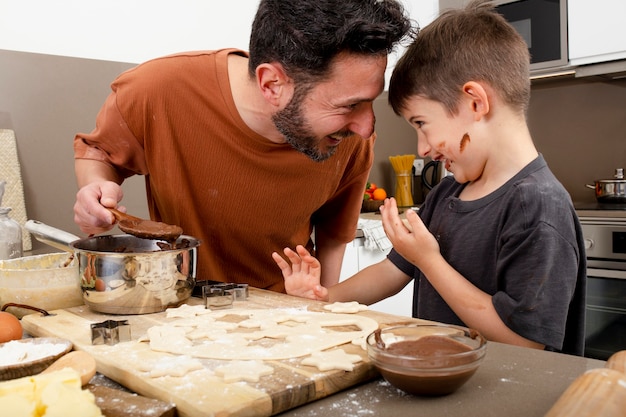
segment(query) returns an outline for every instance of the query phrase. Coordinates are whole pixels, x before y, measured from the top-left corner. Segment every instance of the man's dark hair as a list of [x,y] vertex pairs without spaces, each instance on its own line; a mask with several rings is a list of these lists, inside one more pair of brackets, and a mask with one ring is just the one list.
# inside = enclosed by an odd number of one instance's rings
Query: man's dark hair
[[386,55],[392,51],[395,45],[412,32],[412,25],[401,4],[394,0],[261,0],[259,7],[252,26],[249,49],[250,56],[249,65],[249,73],[253,76],[257,67],[262,63],[277,62],[282,65],[288,76],[298,81],[324,79],[335,56],[343,52],[371,55]]

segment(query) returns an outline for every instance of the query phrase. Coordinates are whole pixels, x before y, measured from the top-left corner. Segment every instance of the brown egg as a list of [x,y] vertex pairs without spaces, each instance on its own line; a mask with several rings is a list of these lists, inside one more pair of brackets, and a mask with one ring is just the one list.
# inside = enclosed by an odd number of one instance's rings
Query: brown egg
[[0,343],[4,343],[13,340],[17,340],[22,339],[23,331],[22,326],[20,322],[14,315],[4,311],[0,311]]

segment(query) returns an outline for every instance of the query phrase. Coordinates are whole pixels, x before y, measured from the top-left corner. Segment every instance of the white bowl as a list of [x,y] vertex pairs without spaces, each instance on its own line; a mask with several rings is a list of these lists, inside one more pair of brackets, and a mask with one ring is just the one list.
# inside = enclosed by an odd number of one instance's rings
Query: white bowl
[[[68,252],[29,256],[10,260],[0,260],[0,306],[10,303],[27,305],[48,311],[82,305],[83,301],[77,260]],[[6,310],[20,318],[27,314],[37,313],[36,311],[23,308],[10,307]]]

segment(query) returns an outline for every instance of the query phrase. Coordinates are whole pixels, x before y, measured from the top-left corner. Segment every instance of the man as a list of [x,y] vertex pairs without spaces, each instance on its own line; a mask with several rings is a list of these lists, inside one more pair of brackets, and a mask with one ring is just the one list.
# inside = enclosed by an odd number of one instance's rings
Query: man
[[249,53],[232,49],[187,53],[152,60],[122,74],[112,85],[112,91],[98,115],[94,132],[75,136],[75,168],[79,189],[74,209],[76,222],[84,233],[95,234],[110,230],[115,220],[106,207],[119,207],[123,196],[120,184],[130,175],[145,175],[150,218],[183,227],[185,233],[201,239],[197,279],[247,283],[259,287],[284,292],[284,282],[270,255],[273,251],[302,244],[324,261],[323,283],[330,286],[338,281],[345,245],[353,239],[363,192],[372,162],[374,139],[373,101],[383,90],[387,55],[400,40],[411,32],[411,24],[399,2],[392,0],[313,1],[309,0],[262,0],[253,23]]

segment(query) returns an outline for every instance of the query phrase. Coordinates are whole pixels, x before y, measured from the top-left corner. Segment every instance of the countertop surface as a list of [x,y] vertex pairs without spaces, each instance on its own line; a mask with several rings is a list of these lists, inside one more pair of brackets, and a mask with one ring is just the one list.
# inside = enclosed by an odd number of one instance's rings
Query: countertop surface
[[489,342],[486,358],[474,376],[456,392],[444,397],[418,397],[405,394],[382,379],[363,384],[283,413],[281,416],[306,417],[332,416],[337,417],[368,416],[393,417],[402,416],[455,417],[491,417],[522,417],[544,416],[570,384],[579,376],[589,369],[605,367],[605,361],[598,360]]

